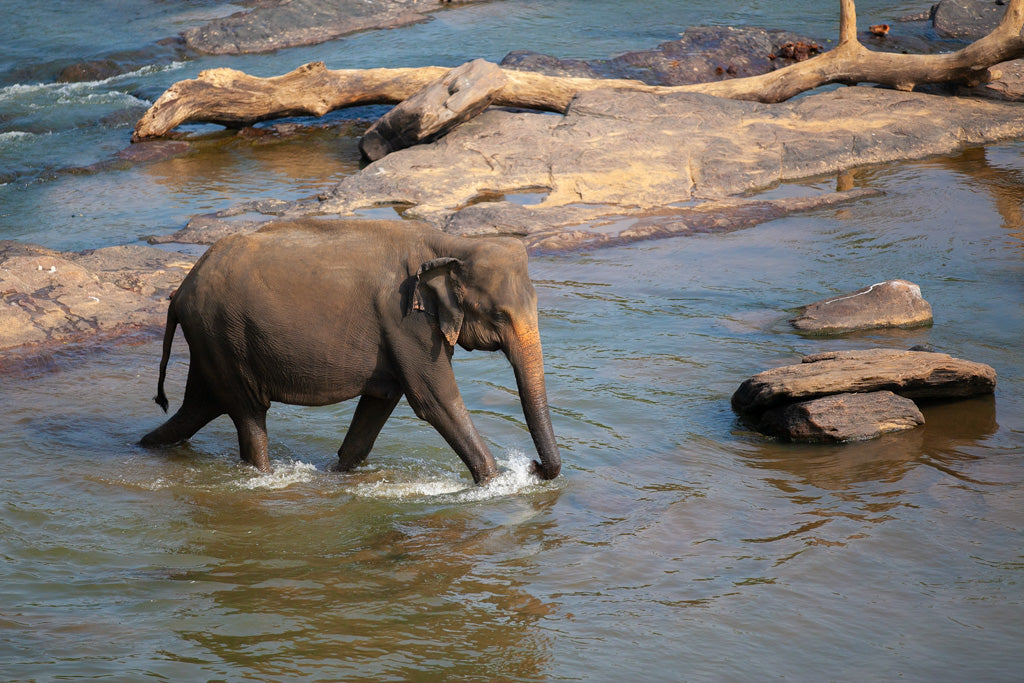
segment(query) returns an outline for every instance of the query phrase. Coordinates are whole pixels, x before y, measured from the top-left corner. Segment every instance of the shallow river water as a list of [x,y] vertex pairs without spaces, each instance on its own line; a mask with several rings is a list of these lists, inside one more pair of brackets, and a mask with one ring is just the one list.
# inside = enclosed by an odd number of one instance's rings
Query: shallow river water
[[[857,170],[856,183],[885,193],[873,199],[731,233],[684,237],[586,253],[533,258],[554,425],[564,460],[563,477],[540,484],[525,473],[532,449],[507,361],[491,353],[457,353],[456,370],[466,402],[504,469],[497,482],[480,490],[438,435],[402,404],[364,467],[348,476],[328,472],[354,406],[273,408],[269,424],[274,475],[261,475],[238,463],[234,429],[218,419],[185,446],[154,454],[133,444],[164,417],[153,403],[160,344],[150,335],[54,354],[0,380],[0,679],[80,678],[210,680],[630,679],[635,680],[1013,680],[1024,670],[1024,295],[1024,144],[1009,142],[938,158]],[[0,188],[0,236],[79,250],[178,229],[190,215],[258,197],[289,198],[314,193],[356,166],[353,140],[225,151],[121,171],[67,175],[54,169],[93,162],[126,145],[131,123],[104,125],[78,101],[59,112],[55,85],[0,89],[0,150],[9,182]],[[770,441],[743,428],[728,401],[743,378],[815,351],[872,346],[903,348],[919,343],[995,367],[999,376],[995,397],[924,406],[925,427],[868,442],[839,446],[799,446]],[[422,37],[437,38],[439,63],[526,47],[568,56],[601,56],[670,39],[682,26],[620,18],[603,2],[587,14],[574,2],[500,2],[459,9],[420,27],[357,36],[321,48],[369,65],[374,45],[395,43],[387,64],[434,61]],[[935,311],[934,327],[831,338],[800,337],[785,323],[795,306],[893,277],[915,281]],[[316,57],[317,47],[263,56],[190,62],[140,76],[132,87],[156,89],[222,62],[279,73]],[[678,21],[792,25],[801,7],[739,11],[740,3],[691,3]],[[218,10],[214,3],[153,3],[133,24],[139,44],[183,29],[168,18],[167,6]],[[167,385],[173,408],[181,396],[189,356],[179,336]],[[10,99],[20,92],[24,111],[78,120],[32,131]],[[769,190],[769,195],[831,190],[835,179],[821,178]],[[82,92],[107,92],[104,117],[129,88],[109,83],[82,85]],[[82,58],[103,51],[69,39],[63,48]],[[29,62],[43,51],[14,41],[11,53]],[[817,8],[807,21],[828,31],[831,8]],[[556,27],[568,23],[575,42],[561,51]],[[904,2],[882,20],[920,8]],[[498,10],[510,12],[505,33],[497,27]]]

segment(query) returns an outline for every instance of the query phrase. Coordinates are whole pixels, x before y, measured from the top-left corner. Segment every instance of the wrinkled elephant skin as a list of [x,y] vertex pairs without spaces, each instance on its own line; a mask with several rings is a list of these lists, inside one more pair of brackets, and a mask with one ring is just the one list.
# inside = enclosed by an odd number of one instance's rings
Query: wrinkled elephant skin
[[229,415],[237,428],[241,457],[261,471],[270,471],[265,417],[272,401],[317,407],[360,396],[350,428],[339,450],[338,470],[351,470],[367,457],[380,431],[403,394],[417,415],[434,426],[470,469],[476,484],[484,484],[498,473],[494,458],[473,424],[457,387],[451,364],[455,343],[468,350],[504,351],[513,366],[526,419],[540,458],[533,468],[544,479],[556,478],[561,468],[547,403],[535,292],[528,275],[526,250],[518,240],[507,238],[468,239],[446,235],[418,222],[306,219],[276,222],[252,234],[231,236],[210,247],[170,300],[156,401],[166,410],[167,402],[163,386],[175,328],[181,325],[190,350],[190,363],[183,404],[171,419],[141,439],[144,446],[181,443],[222,413]]

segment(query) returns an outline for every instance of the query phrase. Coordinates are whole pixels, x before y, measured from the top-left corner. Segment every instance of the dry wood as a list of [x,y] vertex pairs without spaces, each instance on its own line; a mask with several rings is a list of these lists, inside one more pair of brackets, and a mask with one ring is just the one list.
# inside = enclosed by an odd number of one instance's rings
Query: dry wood
[[[931,55],[910,55],[870,51],[857,41],[854,0],[840,0],[840,41],[835,49],[810,59],[758,76],[675,87],[653,86],[627,79],[595,79],[549,76],[533,72],[503,70],[508,83],[495,98],[494,105],[563,112],[574,95],[585,90],[608,89],[637,90],[656,93],[697,92],[725,98],[759,101],[768,103],[784,101],[800,93],[828,84],[875,83],[907,91],[922,83],[961,82],[976,86],[998,77],[989,68],[999,63],[1024,56],[1024,39],[1020,34],[1024,21],[1024,0],[1010,0],[1003,19],[993,32],[957,52]],[[349,70],[328,70],[322,62],[315,62],[278,77],[259,78],[228,68],[202,71],[197,78],[174,83],[138,121],[132,142],[163,136],[184,123],[213,123],[236,128],[275,118],[304,115],[320,116],[336,109],[369,104],[398,104],[449,72],[443,67]]]
[[394,151],[439,138],[459,124],[479,114],[487,108],[506,83],[504,73],[497,65],[478,59],[451,70],[442,78],[430,84],[414,95],[398,104],[371,126],[360,140],[360,150],[367,159],[375,161]]

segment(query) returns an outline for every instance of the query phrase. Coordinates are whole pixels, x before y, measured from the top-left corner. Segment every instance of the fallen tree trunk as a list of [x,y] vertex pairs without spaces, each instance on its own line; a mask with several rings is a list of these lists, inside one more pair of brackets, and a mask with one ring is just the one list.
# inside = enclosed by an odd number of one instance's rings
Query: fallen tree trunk
[[[195,79],[177,82],[162,95],[137,123],[131,142],[161,137],[180,125],[187,123],[213,123],[231,128],[242,127],[266,120],[295,116],[320,116],[337,109],[374,104],[398,104],[447,75],[450,70],[444,67],[386,68],[355,70],[328,70],[323,62],[312,62],[278,77],[258,78],[230,68],[205,70]],[[581,91],[607,88],[659,92],[673,89],[622,79],[599,79],[552,77],[532,72],[503,69],[507,84],[495,97],[493,104],[562,113],[574,95]]]
[[487,108],[506,83],[503,71],[493,64],[478,58],[450,71],[442,78],[425,87],[416,94],[400,103],[383,116],[363,135],[359,146],[363,156],[374,162],[393,151],[437,139],[459,124],[477,115]]
[[[999,63],[1024,56],[1024,39],[1019,35],[1024,24],[1024,0],[1010,0],[1002,21],[991,34],[958,51],[946,54],[912,55],[870,51],[857,41],[854,0],[840,0],[840,38],[838,46],[829,52],[759,76],[681,86],[654,86],[631,80],[562,77],[505,69],[506,85],[496,94],[493,104],[563,113],[572,97],[583,91],[602,89],[638,90],[648,92],[698,92],[730,99],[779,102],[816,87],[834,83],[875,83],[905,90],[924,83],[961,82],[976,86],[997,77],[989,68]],[[181,81],[171,86],[137,122],[132,142],[161,137],[184,123],[211,123],[232,127],[242,127],[269,119],[304,115],[321,116],[335,109],[371,104],[398,104],[449,73],[446,67],[349,70],[328,70],[322,62],[314,62],[278,77],[259,78],[228,68],[202,71],[196,79]]]

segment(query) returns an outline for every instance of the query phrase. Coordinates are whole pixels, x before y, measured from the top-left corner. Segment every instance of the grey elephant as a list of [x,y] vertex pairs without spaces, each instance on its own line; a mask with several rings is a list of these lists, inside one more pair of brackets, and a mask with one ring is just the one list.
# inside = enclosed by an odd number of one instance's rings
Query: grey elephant
[[463,238],[450,236],[421,223],[405,221],[304,219],[271,223],[255,233],[222,238],[201,257],[173,295],[168,310],[156,401],[166,412],[168,404],[164,389],[167,365],[176,327],[181,326],[191,354],[183,404],[171,418],[140,440],[145,447],[183,442],[219,415],[229,414],[237,430],[241,457],[260,471],[270,471],[265,417],[272,401],[310,406],[331,404],[360,396],[351,424],[338,453],[337,471],[349,471],[365,460],[382,428],[403,394],[417,415],[432,424],[465,463],[477,484],[484,484],[498,473],[494,458],[472,422],[456,384],[451,362],[455,343],[468,350],[504,351],[513,367],[526,420],[540,459],[532,468],[544,480],[558,476],[561,464],[548,408],[535,292],[527,272],[527,254],[520,241],[510,238]]

